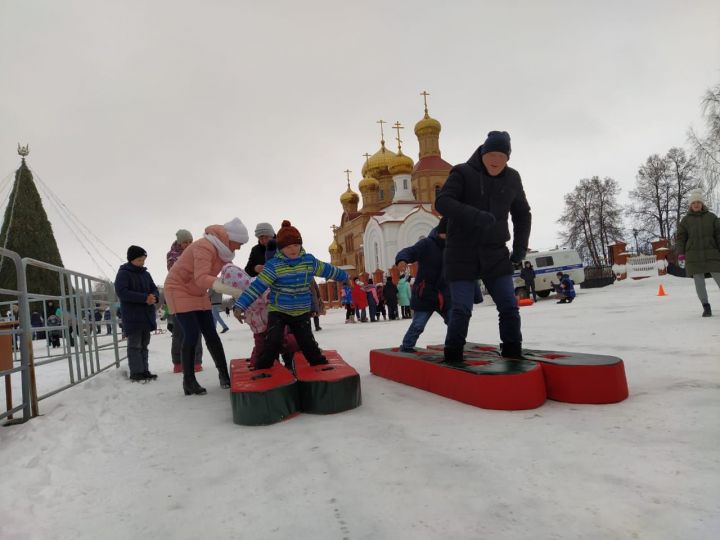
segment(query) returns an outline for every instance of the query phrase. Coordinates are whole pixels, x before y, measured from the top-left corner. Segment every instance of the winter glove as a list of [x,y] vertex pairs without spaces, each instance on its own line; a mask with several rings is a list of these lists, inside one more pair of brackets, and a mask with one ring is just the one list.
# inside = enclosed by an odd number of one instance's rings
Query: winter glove
[[223,294],[226,294],[235,298],[239,297],[242,293],[242,291],[235,287],[222,283],[222,280],[216,279],[211,288],[216,292]]
[[491,213],[486,211],[478,210],[475,216],[474,223],[475,226],[480,228],[485,229],[494,225],[496,221],[495,216]]
[[233,310],[233,314],[235,317],[241,324],[245,322],[245,312],[242,310],[238,308],[234,308]]
[[513,249],[513,250],[510,256],[510,260],[513,264],[517,265],[521,264],[524,259],[526,255],[526,250],[522,249]]

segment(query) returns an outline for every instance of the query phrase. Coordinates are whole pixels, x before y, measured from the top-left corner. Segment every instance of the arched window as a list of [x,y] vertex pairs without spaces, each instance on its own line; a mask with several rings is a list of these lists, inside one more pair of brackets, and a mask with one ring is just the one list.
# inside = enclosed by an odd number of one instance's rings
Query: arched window
[[408,182],[407,178],[403,178],[403,189],[407,190],[408,187],[407,182]]
[[380,269],[379,247],[378,243],[374,241],[375,266],[375,269]]

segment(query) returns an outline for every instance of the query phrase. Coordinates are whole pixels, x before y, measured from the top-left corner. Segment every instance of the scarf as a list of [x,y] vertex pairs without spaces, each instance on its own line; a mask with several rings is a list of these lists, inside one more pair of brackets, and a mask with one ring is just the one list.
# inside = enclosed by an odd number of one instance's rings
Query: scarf
[[235,253],[228,248],[218,237],[210,233],[205,233],[204,238],[208,240],[216,249],[221,260],[226,263],[232,262],[234,258]]

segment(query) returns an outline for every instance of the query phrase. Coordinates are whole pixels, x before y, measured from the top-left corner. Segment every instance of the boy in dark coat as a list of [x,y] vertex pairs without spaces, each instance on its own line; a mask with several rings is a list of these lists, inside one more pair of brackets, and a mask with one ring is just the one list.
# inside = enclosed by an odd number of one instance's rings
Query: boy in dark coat
[[[520,264],[526,255],[531,225],[531,214],[519,173],[506,165],[512,151],[508,132],[491,131],[484,142],[467,162],[453,167],[435,202],[436,210],[448,219],[447,240],[445,252],[445,270],[453,302],[444,351],[446,362],[461,363],[475,296],[477,278],[482,278],[499,314],[499,328],[502,356],[520,358],[522,350],[521,321],[513,284],[513,264]],[[508,216],[513,220],[513,249],[511,254],[505,245],[510,239]]]
[[128,248],[127,255],[128,263],[121,266],[115,279],[115,291],[121,303],[123,330],[127,337],[128,343],[127,348],[130,379],[136,381],[154,379],[158,376],[149,371],[148,358],[148,348],[151,332],[157,329],[155,307],[159,298],[159,292],[151,276],[144,266],[147,255],[144,249],[138,246],[133,245]]
[[404,337],[400,348],[401,352],[414,352],[416,343],[433,313],[438,312],[446,323],[450,305],[448,289],[443,278],[443,252],[445,245],[447,219],[443,218],[438,226],[431,231],[428,237],[421,239],[414,245],[401,250],[396,256],[395,263],[400,271],[404,272],[408,263],[418,262],[418,271],[412,288],[411,305],[413,312],[412,321]]
[[535,284],[535,280],[536,274],[532,265],[531,261],[525,261],[523,268],[521,269],[520,276],[523,280],[525,284],[528,294],[532,293],[533,301],[537,303],[537,297]]

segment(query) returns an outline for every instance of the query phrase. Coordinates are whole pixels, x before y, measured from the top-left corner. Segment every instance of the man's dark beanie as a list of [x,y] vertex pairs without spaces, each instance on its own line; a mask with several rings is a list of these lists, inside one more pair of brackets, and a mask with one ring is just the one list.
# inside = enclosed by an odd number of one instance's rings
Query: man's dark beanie
[[131,261],[139,257],[147,256],[147,253],[141,246],[131,245],[127,251],[127,261]]
[[489,152],[501,152],[507,155],[509,159],[511,152],[511,142],[510,135],[504,131],[490,131],[487,137],[481,148],[481,156]]

